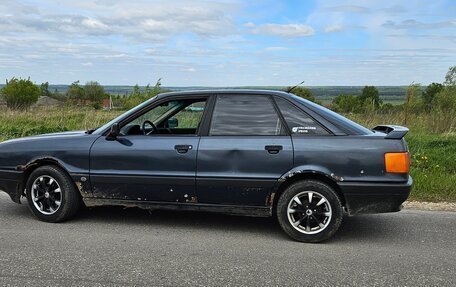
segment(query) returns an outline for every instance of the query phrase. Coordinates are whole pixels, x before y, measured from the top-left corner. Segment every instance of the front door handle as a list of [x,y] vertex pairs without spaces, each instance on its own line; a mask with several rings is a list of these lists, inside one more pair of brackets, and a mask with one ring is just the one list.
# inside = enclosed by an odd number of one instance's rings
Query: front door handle
[[266,152],[267,151],[271,154],[276,154],[280,152],[283,148],[283,146],[279,145],[266,145],[265,148]]
[[186,153],[190,150],[192,149],[192,145],[175,145],[175,150],[179,153]]

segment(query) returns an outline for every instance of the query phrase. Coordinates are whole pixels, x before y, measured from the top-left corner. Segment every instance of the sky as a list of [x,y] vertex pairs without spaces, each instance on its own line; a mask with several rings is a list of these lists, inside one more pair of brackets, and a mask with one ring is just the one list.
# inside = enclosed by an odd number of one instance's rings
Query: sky
[[443,81],[446,72],[450,66],[456,65],[456,1],[424,0],[372,1],[362,0],[344,1],[330,0],[320,1],[308,0],[222,1],[178,0],[156,1],[134,0],[125,1],[87,0],[66,1],[62,0],[0,0],[0,79],[4,81],[12,77],[29,78],[36,83],[69,84],[77,80],[83,82],[93,80],[105,85],[138,85],[154,84],[160,77],[164,86],[288,86],[304,81],[306,86],[407,85],[413,82],[424,84]]

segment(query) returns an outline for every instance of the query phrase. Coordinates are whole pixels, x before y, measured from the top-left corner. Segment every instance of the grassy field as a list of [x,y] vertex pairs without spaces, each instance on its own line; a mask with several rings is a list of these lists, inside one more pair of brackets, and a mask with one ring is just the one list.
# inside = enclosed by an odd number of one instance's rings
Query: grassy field
[[[447,115],[438,115],[426,114],[409,116],[405,124],[405,116],[401,113],[389,114],[348,115],[348,117],[370,128],[378,124],[396,124],[407,125],[410,129],[410,133],[406,136],[412,156],[412,168],[411,173],[414,178],[415,183],[411,198],[415,200],[436,202],[443,201],[456,202],[456,119]],[[45,133],[75,130],[84,130],[102,125],[122,112],[118,111],[96,111],[92,109],[58,108],[41,109],[37,111],[19,112],[11,111],[1,108],[0,113],[0,141],[8,139]]]
[[0,110],[0,141],[8,139],[45,133],[78,130],[86,130],[90,128],[94,128],[102,125],[123,112],[116,111],[109,111],[95,110],[91,108],[78,108],[56,107],[46,109],[40,108],[39,111],[30,110],[26,112],[13,111],[6,109]]

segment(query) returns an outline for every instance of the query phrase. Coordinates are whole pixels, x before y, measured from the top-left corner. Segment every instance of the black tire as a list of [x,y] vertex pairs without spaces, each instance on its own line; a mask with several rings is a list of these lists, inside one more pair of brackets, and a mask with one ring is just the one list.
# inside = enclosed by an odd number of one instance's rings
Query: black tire
[[[33,171],[28,178],[26,186],[26,195],[29,208],[31,211],[39,220],[54,223],[61,222],[69,219],[76,214],[80,207],[80,195],[69,175],[59,167],[55,166],[42,166]],[[54,183],[48,190],[51,190],[58,185],[60,192],[52,195],[53,191],[46,192],[47,194],[46,198],[40,200],[58,197],[57,201],[60,202],[59,208],[54,201],[53,210],[49,208],[50,203],[49,201],[42,203],[35,203],[38,205],[43,206],[48,208],[48,214],[42,213],[45,212],[35,205],[32,194],[32,188],[35,182],[40,180],[41,178],[48,179],[52,179]],[[44,189],[40,185],[38,193],[34,192],[36,196],[40,191],[42,195]],[[48,196],[50,192],[52,196]],[[41,198],[45,195],[40,196]]]
[[[343,208],[340,199],[334,190],[329,185],[317,180],[302,180],[291,185],[281,194],[276,208],[277,218],[282,229],[292,238],[300,242],[315,243],[326,240],[333,236],[339,228],[342,222],[343,214]],[[323,204],[319,201],[324,198]],[[298,224],[295,228],[293,223]],[[309,204],[309,197],[312,198]],[[320,202],[319,206],[315,205]],[[291,211],[288,210],[289,205]]]

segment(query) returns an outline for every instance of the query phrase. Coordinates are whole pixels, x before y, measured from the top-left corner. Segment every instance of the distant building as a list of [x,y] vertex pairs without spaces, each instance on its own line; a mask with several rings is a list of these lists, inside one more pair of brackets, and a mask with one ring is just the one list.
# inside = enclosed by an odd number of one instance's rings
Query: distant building
[[48,107],[55,106],[60,106],[64,105],[64,102],[58,100],[47,96],[41,96],[35,104],[37,106],[50,106]]
[[114,107],[113,106],[112,97],[111,96],[108,98],[104,98],[102,101],[102,105],[103,109],[110,110]]

